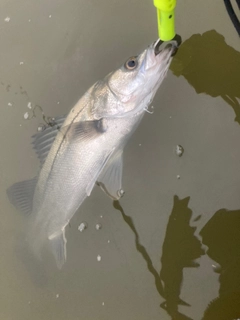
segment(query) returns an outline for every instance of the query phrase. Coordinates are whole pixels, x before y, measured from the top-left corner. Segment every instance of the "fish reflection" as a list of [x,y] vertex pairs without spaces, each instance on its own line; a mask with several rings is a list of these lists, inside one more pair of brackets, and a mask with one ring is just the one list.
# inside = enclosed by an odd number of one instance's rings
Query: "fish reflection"
[[189,319],[178,312],[178,305],[182,305],[189,306],[189,304],[180,299],[180,294],[183,278],[183,269],[187,267],[197,267],[200,265],[193,260],[195,260],[205,253],[203,249],[202,250],[201,244],[194,234],[197,227],[190,226],[190,221],[192,217],[192,210],[188,207],[190,196],[181,200],[176,196],[174,196],[174,202],[172,211],[168,223],[166,231],[165,238],[162,249],[162,256],[161,260],[162,266],[160,274],[160,279],[164,285],[164,297],[166,300],[161,306],[175,319]]
[[224,319],[231,320],[240,318],[240,231],[240,210],[234,210],[230,211],[225,209],[221,209],[214,214],[214,215],[203,228],[200,233],[202,239],[202,243],[209,247],[207,253],[210,258],[218,263],[221,267],[219,271],[219,280],[220,286],[219,293],[219,297],[211,302],[204,314],[203,320],[217,319],[219,320]]
[[202,34],[196,34],[192,36],[182,44],[170,67],[173,73],[178,77],[182,75],[188,82],[192,86],[193,86],[197,93],[204,93],[213,97],[222,97],[233,109],[236,116],[234,120],[240,124],[240,105],[238,100],[240,97],[239,82],[240,84],[240,52],[239,52],[227,44],[223,36],[214,30],[210,30]]
[[193,261],[204,254],[200,241],[195,237],[194,233],[197,228],[190,226],[190,221],[192,217],[192,212],[189,207],[188,209],[189,197],[181,200],[175,195],[173,208],[167,226],[165,238],[163,245],[161,263],[162,261],[162,267],[160,273],[154,268],[152,261],[145,247],[140,242],[140,238],[133,221],[131,217],[126,214],[118,201],[114,201],[113,204],[114,208],[120,211],[124,220],[134,234],[136,248],[146,262],[149,271],[153,276],[155,280],[155,286],[160,296],[166,300],[160,306],[174,319],[188,320],[190,318],[182,314],[178,310],[178,304],[189,306],[187,303],[180,299],[180,294],[183,277],[183,268],[188,267],[198,267],[198,264]]

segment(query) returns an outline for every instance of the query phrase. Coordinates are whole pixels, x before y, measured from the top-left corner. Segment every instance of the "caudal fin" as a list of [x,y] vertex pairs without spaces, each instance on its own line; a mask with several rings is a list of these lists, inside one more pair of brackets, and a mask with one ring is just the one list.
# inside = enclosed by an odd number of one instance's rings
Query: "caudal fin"
[[60,233],[50,236],[49,238],[51,245],[52,251],[55,258],[56,262],[58,268],[61,269],[63,265],[66,261],[67,254],[66,253],[66,245],[67,241],[65,235],[65,227]]

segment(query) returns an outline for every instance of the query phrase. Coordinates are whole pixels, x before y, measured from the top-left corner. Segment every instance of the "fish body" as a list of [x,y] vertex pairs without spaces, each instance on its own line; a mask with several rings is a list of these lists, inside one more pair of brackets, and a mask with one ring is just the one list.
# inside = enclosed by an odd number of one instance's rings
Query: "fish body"
[[130,58],[121,68],[107,75],[104,79],[97,82],[90,88],[70,111],[67,117],[56,118],[55,125],[34,136],[33,143],[42,165],[39,175],[33,179],[18,183],[9,188],[7,192],[10,200],[17,208],[29,214],[29,232],[28,236],[29,242],[34,252],[39,255],[44,244],[49,241],[58,266],[60,269],[66,260],[66,245],[65,228],[86,197],[90,195],[94,186],[97,182],[107,194],[114,199],[119,199],[121,195],[122,183],[122,156],[124,147],[141,120],[166,74],[173,54],[176,49],[176,42],[171,42],[164,49],[160,50],[155,42],[138,56]]

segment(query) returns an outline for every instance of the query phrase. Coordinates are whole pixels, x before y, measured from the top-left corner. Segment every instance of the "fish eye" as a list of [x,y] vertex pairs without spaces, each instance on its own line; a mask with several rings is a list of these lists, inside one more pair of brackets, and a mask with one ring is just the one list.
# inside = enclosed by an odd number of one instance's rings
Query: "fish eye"
[[137,57],[132,57],[126,61],[125,65],[126,69],[131,70],[135,69],[136,68],[138,64],[137,61]]

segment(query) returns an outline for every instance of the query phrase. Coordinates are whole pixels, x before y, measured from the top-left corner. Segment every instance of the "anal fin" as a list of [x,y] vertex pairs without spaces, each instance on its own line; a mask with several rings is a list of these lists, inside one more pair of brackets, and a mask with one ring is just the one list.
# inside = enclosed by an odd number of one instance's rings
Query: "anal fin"
[[32,179],[16,183],[9,187],[6,192],[10,202],[19,210],[24,213],[28,215],[32,212],[32,204],[35,188],[37,181],[37,176]]

